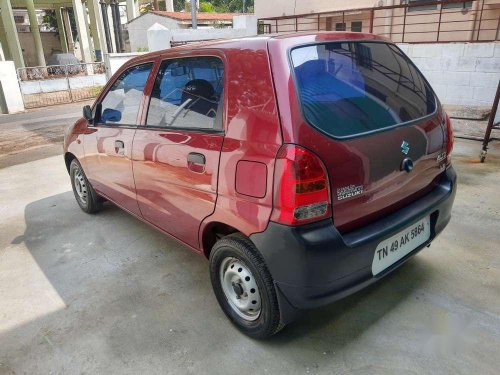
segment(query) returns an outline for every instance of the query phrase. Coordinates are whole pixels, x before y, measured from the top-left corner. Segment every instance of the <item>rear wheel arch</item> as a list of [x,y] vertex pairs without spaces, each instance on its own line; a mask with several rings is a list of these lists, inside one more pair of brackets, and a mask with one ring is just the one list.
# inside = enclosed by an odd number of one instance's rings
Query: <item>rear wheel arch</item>
[[213,221],[205,225],[201,238],[201,244],[203,253],[207,259],[210,257],[210,253],[213,247],[218,240],[226,236],[235,233],[244,234],[236,228],[222,222]]

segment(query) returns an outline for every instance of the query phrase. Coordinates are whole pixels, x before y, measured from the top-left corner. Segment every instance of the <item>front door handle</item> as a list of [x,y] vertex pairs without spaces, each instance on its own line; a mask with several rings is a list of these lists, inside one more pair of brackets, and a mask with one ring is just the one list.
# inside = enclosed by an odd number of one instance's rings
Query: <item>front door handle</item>
[[206,159],[204,155],[199,153],[189,153],[187,159],[188,164],[188,168],[192,171],[198,173],[203,173],[205,170]]
[[124,142],[120,140],[115,140],[114,147],[115,145],[115,152],[118,154],[122,155],[124,151]]

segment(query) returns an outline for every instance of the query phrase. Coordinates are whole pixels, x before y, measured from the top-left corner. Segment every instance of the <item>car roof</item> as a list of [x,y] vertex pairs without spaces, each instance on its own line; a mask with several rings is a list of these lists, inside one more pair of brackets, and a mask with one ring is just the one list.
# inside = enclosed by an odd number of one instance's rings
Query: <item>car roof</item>
[[206,49],[253,49],[255,50],[264,48],[271,39],[277,42],[284,41],[288,44],[301,44],[307,41],[316,40],[320,41],[351,40],[377,40],[390,42],[388,39],[377,35],[368,33],[327,31],[317,31],[315,32],[295,32],[272,34],[261,35],[230,39],[221,39],[189,43],[168,49],[151,52],[130,60],[131,62],[145,58],[156,57],[163,54],[168,51],[169,52]]

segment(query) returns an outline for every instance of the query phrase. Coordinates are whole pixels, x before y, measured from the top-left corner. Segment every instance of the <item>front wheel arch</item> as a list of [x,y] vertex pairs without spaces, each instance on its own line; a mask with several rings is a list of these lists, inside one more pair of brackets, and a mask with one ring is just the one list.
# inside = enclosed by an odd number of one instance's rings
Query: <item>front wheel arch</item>
[[70,168],[71,162],[75,159],[77,159],[75,155],[70,152],[66,152],[64,156],[65,163],[68,173],[70,172]]

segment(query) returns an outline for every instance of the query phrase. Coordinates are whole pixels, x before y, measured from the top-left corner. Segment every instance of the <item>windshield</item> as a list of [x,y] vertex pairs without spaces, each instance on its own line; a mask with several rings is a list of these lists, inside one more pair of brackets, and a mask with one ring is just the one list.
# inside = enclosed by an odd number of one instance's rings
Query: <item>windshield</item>
[[436,101],[431,89],[414,65],[398,48],[391,44],[371,42],[332,42],[321,44],[298,47],[291,51],[291,58],[294,69],[296,84],[305,118],[310,124],[335,137],[347,137],[378,130],[421,118],[433,113],[436,108]]

